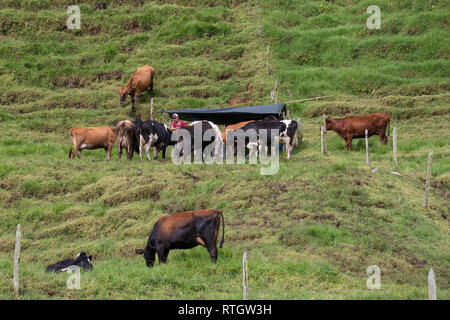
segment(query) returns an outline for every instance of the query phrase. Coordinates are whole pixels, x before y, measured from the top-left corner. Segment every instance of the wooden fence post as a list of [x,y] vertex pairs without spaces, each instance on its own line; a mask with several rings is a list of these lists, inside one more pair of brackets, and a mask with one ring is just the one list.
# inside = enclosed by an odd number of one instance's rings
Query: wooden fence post
[[279,103],[278,102],[278,84],[276,79],[275,81],[274,93],[275,99],[275,104]]
[[[291,102],[290,105],[290,111],[291,115],[290,116],[290,120],[293,120],[294,119],[293,110],[293,102]],[[290,100],[292,101],[292,94],[290,90],[288,91]]]
[[302,123],[301,123],[299,118],[298,117],[297,122],[298,127],[296,133],[294,137],[294,147],[298,147],[299,145],[299,136],[301,132],[302,134]]
[[366,152],[366,161],[368,166],[370,167],[370,163],[369,148],[368,134],[368,130],[366,128],[365,132],[365,136]]
[[326,117],[324,113],[323,115],[323,132],[322,137],[323,135],[322,142],[323,146],[322,149],[322,153],[327,153],[326,136],[327,131],[326,130]]
[[153,122],[154,118],[154,111],[153,98],[151,98],[151,105],[150,116],[150,120],[152,120]]
[[393,157],[394,171],[396,171],[398,170],[397,153],[397,129],[398,128],[394,127],[393,132]]
[[16,241],[14,255],[14,272],[13,277],[14,291],[17,297],[19,294],[19,272],[20,260],[21,242],[22,234],[21,230],[21,226],[22,225],[18,224],[16,232]]
[[426,210],[428,207],[428,203],[429,191],[431,174],[432,158],[433,153],[431,152],[429,153],[428,162],[426,178],[425,191],[424,206]]
[[266,63],[267,75],[269,75],[270,74],[269,69],[269,45],[267,45],[266,59]]
[[248,253],[244,252],[243,257],[243,298],[244,300],[248,300],[248,259],[247,254]]
[[324,128],[322,124],[320,131],[321,131],[321,153],[325,153],[324,150]]
[[437,299],[436,290],[436,284],[434,271],[431,267],[428,276],[428,286],[429,296],[429,300],[435,300]]

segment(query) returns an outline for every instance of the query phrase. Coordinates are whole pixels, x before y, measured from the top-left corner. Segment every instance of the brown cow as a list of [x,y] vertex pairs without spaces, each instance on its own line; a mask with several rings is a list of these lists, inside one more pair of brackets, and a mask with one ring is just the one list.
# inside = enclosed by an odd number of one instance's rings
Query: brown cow
[[[363,116],[352,116],[341,119],[326,118],[326,130],[332,130],[345,140],[345,146],[346,150],[351,151],[352,138],[364,138],[366,128],[368,131],[368,136],[377,135],[379,136],[382,143],[386,144],[390,136],[389,130],[390,118],[388,114],[384,113],[376,113]],[[386,136],[386,128],[388,131],[388,136]]]
[[222,133],[222,139],[224,143],[225,145],[226,143],[226,134],[227,130],[236,130],[241,128],[247,124],[251,122],[254,122],[254,120],[248,120],[250,121],[246,121],[240,122],[235,124],[227,125],[225,129]]
[[100,127],[78,127],[70,129],[70,138],[73,145],[73,151],[70,147],[69,155],[69,159],[74,159],[76,153],[81,160],[81,149],[89,149],[91,150],[100,148],[104,148],[107,156],[107,160],[110,160],[111,151],[116,137],[114,129],[108,126],[102,126]]
[[118,91],[120,96],[120,103],[122,107],[128,94],[131,96],[132,108],[131,112],[135,114],[135,101],[138,96],[147,89],[148,89],[151,95],[153,88],[154,68],[146,64],[144,67],[138,68],[136,72],[132,74],[124,87],[119,87]]
[[116,125],[115,131],[117,143],[118,153],[119,160],[122,154],[122,150],[125,149],[128,160],[132,160],[134,151],[135,152],[139,153],[139,139],[137,136],[136,127],[135,123],[128,120],[122,120],[124,121],[119,121]]
[[222,248],[224,240],[224,219],[222,213],[217,210],[197,210],[172,214],[161,217],[155,224],[144,249],[136,249],[135,254],[143,254],[148,267],[153,267],[155,260],[155,254],[158,253],[159,263],[165,263],[170,250],[173,249],[189,249],[201,245],[207,249],[210,255],[211,260],[214,264],[217,259],[217,246],[216,246],[220,224],[220,220],[222,217],[222,239],[219,247]]

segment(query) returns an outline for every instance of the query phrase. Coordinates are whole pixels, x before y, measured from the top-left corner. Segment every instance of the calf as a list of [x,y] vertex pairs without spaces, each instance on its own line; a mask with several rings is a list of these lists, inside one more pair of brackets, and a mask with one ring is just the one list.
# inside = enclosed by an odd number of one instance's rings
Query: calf
[[[327,118],[325,121],[326,125],[326,130],[332,130],[345,140],[345,149],[349,151],[351,150],[352,139],[357,138],[365,138],[365,130],[368,129],[368,136],[377,135],[380,137],[380,141],[384,144],[386,144],[390,136],[389,130],[390,122],[390,118],[388,114],[384,113],[375,113],[363,116],[352,116],[340,119]],[[388,131],[388,136],[386,136],[386,128]]]
[[222,248],[224,241],[224,218],[222,213],[217,210],[198,210],[172,214],[159,218],[155,224],[144,249],[135,249],[136,254],[143,254],[148,267],[153,267],[155,260],[155,254],[158,253],[159,263],[166,263],[169,251],[173,249],[189,249],[201,245],[208,250],[212,262],[216,263],[218,254],[217,247],[217,240],[220,223],[220,218],[222,218],[222,239],[219,247]]
[[[182,153],[184,135],[190,137],[190,146],[191,148],[190,153],[194,152],[204,152],[205,148],[212,143],[215,143],[214,157],[221,155],[223,151],[222,148],[223,146],[222,135],[218,127],[213,123],[209,121],[204,120],[202,121],[196,121],[192,123],[188,126],[179,128],[174,132],[172,140],[176,143],[175,147],[179,152],[180,157]],[[201,150],[196,150],[195,139],[194,141],[196,128],[201,134]],[[209,138],[205,138],[205,134],[208,130],[212,130],[210,132],[211,134]]]
[[114,129],[108,126],[103,126],[99,127],[78,127],[70,129],[70,138],[73,145],[73,149],[71,146],[69,153],[69,158],[74,159],[76,153],[81,160],[81,149],[89,149],[91,150],[100,148],[104,148],[107,156],[107,160],[110,160],[111,151],[116,138],[116,134]]
[[120,160],[122,154],[122,150],[125,149],[127,156],[127,160],[132,160],[134,152],[139,153],[139,139],[136,133],[136,124],[128,120],[119,121],[116,126],[115,130],[118,150],[118,156]]
[[[257,121],[249,123],[242,127],[244,133],[250,130],[255,130],[258,141],[258,144],[260,151],[263,146],[270,146],[272,141],[272,130],[275,130],[276,136],[279,137],[280,142],[285,145],[287,153],[287,159],[290,159],[292,152],[294,148],[293,143],[294,136],[298,127],[297,121],[293,120],[269,120],[265,121]],[[262,141],[261,135],[264,129],[267,134],[267,141]],[[250,149],[251,145],[247,144]]]
[[46,268],[46,272],[62,272],[68,270],[70,266],[77,266],[81,268],[86,271],[87,270],[91,270],[93,267],[91,263],[92,258],[92,254],[91,256],[86,256],[88,255],[84,252],[80,252],[75,259],[70,259],[62,260],[52,265],[50,265]]

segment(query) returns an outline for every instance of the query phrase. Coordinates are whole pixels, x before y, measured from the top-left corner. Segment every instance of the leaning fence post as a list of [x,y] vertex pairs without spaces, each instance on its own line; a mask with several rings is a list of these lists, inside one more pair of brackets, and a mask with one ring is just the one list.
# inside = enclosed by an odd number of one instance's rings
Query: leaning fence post
[[396,171],[398,170],[397,153],[397,129],[398,128],[394,127],[393,132],[393,157],[394,171]]
[[154,111],[153,98],[151,98],[151,105],[150,114],[150,118],[153,122],[154,118]]
[[326,118],[324,113],[323,116],[323,125],[322,127],[323,129],[321,134],[322,138],[322,153],[327,153],[326,136]]
[[370,163],[369,148],[368,134],[368,130],[366,128],[365,132],[365,136],[366,152],[366,161],[368,166],[370,167]]
[[428,286],[429,296],[429,300],[435,300],[437,299],[436,290],[436,284],[434,271],[431,267],[428,276]]
[[22,235],[21,230],[21,226],[22,225],[18,224],[16,232],[16,241],[14,255],[14,271],[13,278],[14,290],[17,297],[19,294],[19,267],[20,261],[21,241]]
[[428,162],[426,178],[425,191],[424,206],[426,210],[428,207],[428,202],[429,192],[431,173],[432,159],[433,153],[431,152],[429,153]]
[[247,254],[248,253],[244,252],[243,257],[243,296],[244,300],[248,300],[248,259]]

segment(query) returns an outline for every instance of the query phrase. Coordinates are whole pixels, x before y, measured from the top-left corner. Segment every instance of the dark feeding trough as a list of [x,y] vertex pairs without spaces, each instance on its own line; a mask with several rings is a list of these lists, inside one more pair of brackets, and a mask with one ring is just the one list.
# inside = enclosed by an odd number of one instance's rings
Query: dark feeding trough
[[256,106],[240,107],[209,109],[191,109],[169,110],[160,110],[159,112],[169,113],[170,117],[175,113],[179,115],[180,119],[187,121],[194,121],[207,120],[219,125],[224,125],[233,124],[245,121],[270,119],[277,120],[283,120],[283,114],[286,114],[286,103],[279,103],[277,104],[262,105]]

